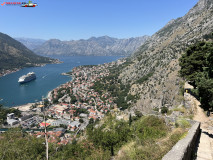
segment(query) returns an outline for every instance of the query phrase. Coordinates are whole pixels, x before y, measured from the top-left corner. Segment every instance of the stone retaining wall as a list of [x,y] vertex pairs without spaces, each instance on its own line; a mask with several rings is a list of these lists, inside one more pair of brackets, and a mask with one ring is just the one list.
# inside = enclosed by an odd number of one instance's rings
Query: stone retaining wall
[[187,136],[183,139],[177,142],[175,146],[161,159],[163,160],[188,160],[192,159],[193,154],[196,146],[196,142],[198,138],[200,135],[200,122],[195,122],[191,128],[188,132]]

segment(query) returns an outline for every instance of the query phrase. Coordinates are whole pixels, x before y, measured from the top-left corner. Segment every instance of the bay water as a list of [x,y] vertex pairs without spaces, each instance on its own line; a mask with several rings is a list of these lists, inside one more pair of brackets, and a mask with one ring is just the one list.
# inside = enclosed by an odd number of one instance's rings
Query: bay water
[[[56,58],[64,62],[60,64],[48,64],[42,67],[37,67],[25,68],[17,72],[9,74],[0,78],[0,103],[7,107],[11,107],[39,101],[41,101],[42,97],[46,97],[49,91],[53,90],[54,88],[71,80],[70,76],[61,75],[61,73],[71,71],[74,67],[82,65],[96,65],[111,62],[123,57],[119,56],[75,56],[69,57],[55,56],[51,58]],[[25,75],[30,72],[35,72],[37,79],[27,83],[23,84],[19,84],[17,79],[23,75]]]

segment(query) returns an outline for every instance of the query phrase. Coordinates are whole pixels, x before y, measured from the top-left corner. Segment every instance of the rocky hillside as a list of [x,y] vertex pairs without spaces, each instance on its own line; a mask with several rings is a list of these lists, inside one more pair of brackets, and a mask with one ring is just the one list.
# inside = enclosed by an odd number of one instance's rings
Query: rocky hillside
[[40,39],[26,38],[13,38],[25,45],[28,49],[32,50],[41,46],[46,40]]
[[37,48],[33,50],[35,53],[43,55],[68,55],[72,56],[77,55],[84,55],[88,56],[93,55],[100,56],[123,55],[127,56],[136,51],[138,47],[139,47],[150,37],[148,36],[139,37],[135,38],[123,39],[112,38],[107,36],[102,36],[104,37],[93,37],[89,39],[85,40],[81,39],[82,40],[62,41],[61,41],[57,39],[52,39],[48,41],[47,40],[44,44]]
[[182,102],[182,98],[179,94],[179,89],[181,82],[181,80],[178,75],[178,71],[180,68],[178,63],[178,59],[188,46],[197,42],[198,41],[207,39],[213,30],[213,0],[200,0],[186,15],[177,19],[171,21],[164,27],[156,33],[147,41],[143,44],[140,48],[130,59],[130,65],[123,69],[119,76],[123,83],[131,83],[131,94],[135,95],[136,94],[141,96],[134,107],[143,111],[147,111],[155,107],[168,106],[174,106],[179,104]]
[[5,34],[1,33],[0,34],[0,75],[4,74],[5,70],[7,70],[7,73],[11,71],[19,69],[25,67],[37,66],[48,63],[53,63],[55,60],[48,58],[36,55],[22,44],[9,36]]

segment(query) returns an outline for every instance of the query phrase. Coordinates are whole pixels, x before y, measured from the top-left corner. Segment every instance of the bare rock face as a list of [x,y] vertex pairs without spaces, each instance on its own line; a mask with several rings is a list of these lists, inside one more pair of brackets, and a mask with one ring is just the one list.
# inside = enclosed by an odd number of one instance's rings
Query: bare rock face
[[[135,105],[135,109],[136,108],[143,111],[148,111],[155,107],[172,106],[180,104],[182,100],[179,94],[179,86],[182,79],[178,76],[178,72],[180,68],[178,60],[185,51],[188,46],[195,43],[199,41],[205,40],[205,35],[210,35],[213,31],[213,0],[200,0],[186,15],[180,18],[170,21],[167,25],[157,32],[148,40],[141,46],[137,52],[133,54],[130,60],[132,62],[129,66],[125,67],[119,77],[123,83],[130,83],[132,86],[130,91],[133,95],[137,94],[140,95],[140,98]],[[153,72],[155,73],[148,80],[141,84],[137,83],[137,80]]]
[[93,37],[89,39],[85,40],[83,40],[61,41],[56,39],[52,39],[48,41],[47,41],[42,45],[33,50],[35,53],[45,55],[68,55],[72,56],[77,55],[84,55],[88,56],[92,55],[99,56],[103,56],[122,55],[126,56],[136,51],[138,47],[140,47],[149,37],[150,36],[136,37],[137,38],[121,39],[113,38],[106,36],[102,36],[104,37]]

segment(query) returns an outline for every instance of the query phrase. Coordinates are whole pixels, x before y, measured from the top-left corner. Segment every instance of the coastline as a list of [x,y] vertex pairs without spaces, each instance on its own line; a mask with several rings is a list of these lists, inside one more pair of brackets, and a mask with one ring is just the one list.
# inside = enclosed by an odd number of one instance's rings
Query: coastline
[[23,105],[12,107],[13,108],[14,108],[24,112],[27,111],[29,111],[31,106],[35,104],[36,103],[28,103]]
[[[17,109],[23,112],[29,111],[31,106],[37,103],[41,102],[43,101],[39,101],[35,103],[29,103],[21,105],[10,107],[13,108]],[[51,94],[51,93],[55,88],[53,90],[49,91],[46,97],[44,98],[47,98],[49,101],[49,98]],[[57,88],[60,86],[56,87]]]
[[[50,101],[51,101],[51,92],[56,89],[62,85],[67,84],[65,83],[71,82],[73,81],[73,77],[71,80],[67,82],[62,84],[61,84],[53,89],[49,91],[45,98],[49,99],[47,100]],[[67,73],[61,73],[61,75],[70,76],[72,77],[73,76]]]
[[[0,78],[9,74],[10,74],[20,71],[22,69],[27,68],[29,67],[24,67],[22,68],[16,68],[12,69],[4,70],[1,72],[0,73]],[[64,62],[59,60],[60,59],[56,59],[51,63],[40,64],[36,64],[32,67],[43,67],[48,64],[59,64]]]
[[[41,101],[39,101],[35,103],[29,103],[21,105],[10,107],[13,108],[14,108],[24,112],[27,111],[29,111],[31,106],[39,102],[43,102]],[[47,98],[50,102],[50,96],[52,91],[57,88],[61,86],[60,85],[58,86],[52,90],[51,90],[47,93],[46,97],[43,98]],[[61,85],[63,85],[62,83]]]
[[9,70],[7,70],[2,73],[0,73],[0,78],[9,74],[11,74],[19,71],[23,68],[17,68],[15,69],[11,70],[13,69]]
[[62,72],[64,73],[60,73],[62,74],[60,75],[69,76],[71,75],[67,73]]
[[[10,107],[13,108],[15,108],[20,110],[21,111],[26,111],[30,110],[30,107],[34,104],[36,103],[34,102],[30,102],[28,103],[15,106]],[[47,96],[42,97],[45,98],[47,98],[50,102],[51,100],[52,95],[51,97],[51,95],[52,91],[60,87],[61,86],[65,85],[67,83],[66,81],[66,83],[63,83],[59,85],[51,90],[48,91],[46,95]],[[74,80],[72,76],[73,75],[67,73],[72,73],[74,68],[78,67],[80,66],[77,66],[73,68],[68,72],[62,72],[61,75],[70,76],[72,77],[72,79],[67,82],[70,82],[72,82]],[[35,102],[38,103],[42,101],[37,101],[39,102]],[[43,65],[39,67],[41,67],[45,65]],[[96,66],[98,65],[93,65]],[[63,63],[62,61],[61,63]],[[110,63],[109,61],[108,63]],[[85,66],[87,66],[86,64]],[[36,66],[38,67],[40,66]],[[13,73],[12,71],[11,73]]]
[[[53,90],[49,91],[46,97],[44,98],[47,98],[50,102],[50,98],[49,98],[51,94],[51,93],[55,88]],[[56,86],[56,88],[57,88],[57,87]]]

